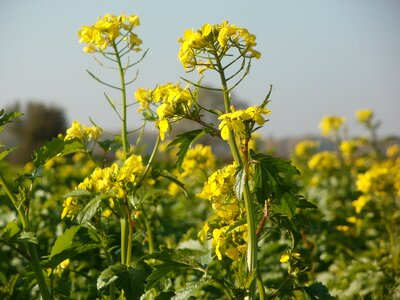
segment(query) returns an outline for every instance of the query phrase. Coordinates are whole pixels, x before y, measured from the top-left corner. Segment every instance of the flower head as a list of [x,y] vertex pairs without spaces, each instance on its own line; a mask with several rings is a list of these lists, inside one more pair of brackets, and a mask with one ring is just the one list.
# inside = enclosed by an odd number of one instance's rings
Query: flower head
[[323,136],[328,136],[332,134],[336,134],[341,127],[345,122],[345,118],[344,117],[334,116],[325,116],[321,121],[319,125],[320,128]]
[[[180,46],[178,57],[185,69],[192,70],[197,67],[200,73],[207,69],[214,69],[214,62],[211,56],[221,55],[226,53],[229,49],[236,48],[241,56],[248,58],[260,58],[260,53],[253,48],[256,46],[256,36],[252,34],[246,29],[228,23],[228,21],[224,21],[223,23],[214,25],[208,24],[204,24],[199,30],[189,29],[184,32],[184,36],[178,39]],[[204,59],[207,55],[210,59]]]
[[85,43],[84,51],[88,53],[98,52],[102,52],[109,47],[116,47],[116,45],[123,41],[131,50],[138,51],[142,50],[138,47],[143,43],[133,31],[134,28],[140,25],[139,17],[135,15],[126,15],[124,14],[117,16],[107,13],[103,17],[99,17],[97,22],[93,25],[89,26],[87,25],[83,26],[78,32],[80,38],[79,43]]

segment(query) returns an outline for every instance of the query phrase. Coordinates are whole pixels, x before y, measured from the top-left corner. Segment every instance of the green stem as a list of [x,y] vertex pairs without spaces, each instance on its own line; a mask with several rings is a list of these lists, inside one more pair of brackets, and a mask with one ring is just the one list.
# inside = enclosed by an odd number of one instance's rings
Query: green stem
[[[39,285],[39,289],[43,299],[46,300],[52,299],[50,292],[47,286],[43,272],[41,267],[39,258],[35,244],[29,243],[27,243],[28,248],[31,258],[30,262],[34,271],[35,276],[38,284]],[[14,194],[10,189],[2,173],[0,171],[0,184],[12,202],[13,205],[17,211],[23,226],[23,230],[29,232],[30,230],[29,226],[29,222],[26,216],[21,208],[18,204],[18,202]]]
[[125,155],[129,152],[129,145],[127,131],[127,111],[126,90],[125,77],[124,68],[123,68],[121,59],[120,54],[116,45],[117,44],[113,44],[114,49],[119,71],[121,84],[121,90],[122,112],[121,116],[122,122],[121,135],[122,141],[122,145]]
[[128,226],[129,224],[128,233],[128,241],[127,248],[126,265],[129,266],[130,266],[132,258],[132,253],[133,239],[134,225],[133,221],[129,215],[128,218]]
[[[247,274],[249,275],[253,273],[257,266],[257,249],[256,221],[253,202],[252,202],[250,189],[248,181],[248,171],[249,162],[243,160],[240,154],[238,145],[237,144],[234,131],[230,130],[228,142],[233,157],[238,167],[245,168],[246,179],[244,181],[243,199],[245,204],[248,237],[247,260]],[[227,83],[223,68],[217,52],[215,53],[217,69],[220,76],[226,113],[230,113],[230,101],[229,90],[227,86]],[[255,299],[256,295],[256,283],[254,279],[249,288],[249,294],[248,299]],[[247,158],[247,152],[245,156]]]
[[261,275],[261,274],[258,270],[257,272],[257,284],[260,296],[259,299],[261,300],[265,300],[266,298],[266,297],[263,281]]
[[126,217],[120,219],[121,235],[121,264],[125,265],[126,263],[126,244],[127,240],[126,233],[127,222]]
[[153,233],[150,222],[144,209],[143,210],[143,216],[144,218],[147,235],[148,244],[149,248],[149,254],[152,254],[154,251],[154,246]]

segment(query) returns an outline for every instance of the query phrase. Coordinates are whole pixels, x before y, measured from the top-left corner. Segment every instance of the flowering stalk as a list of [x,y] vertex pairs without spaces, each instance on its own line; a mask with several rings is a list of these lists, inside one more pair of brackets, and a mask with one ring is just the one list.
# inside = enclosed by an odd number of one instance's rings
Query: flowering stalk
[[[252,201],[248,178],[249,170],[248,139],[241,156],[239,150],[233,129],[229,129],[228,143],[234,159],[238,167],[245,170],[245,175],[243,197],[245,208],[248,235],[247,254],[247,267],[248,275],[252,276],[253,273],[257,267],[257,246],[256,223],[254,210],[254,206]],[[225,74],[218,53],[215,51],[216,64],[217,72],[219,73],[222,86],[222,91],[224,100],[225,112],[230,113],[230,109],[231,103]],[[252,280],[249,289],[249,295],[248,299],[255,299],[256,289],[255,280]]]
[[[39,286],[40,294],[44,300],[52,299],[51,295],[47,286],[43,272],[41,267],[39,258],[35,244],[31,243],[32,242],[27,242],[27,246],[30,254],[32,268],[33,268],[36,279]],[[2,173],[0,171],[0,184],[10,199],[13,205],[16,209],[20,218],[24,231],[29,232],[30,230],[29,222],[28,217],[23,211],[20,206],[14,194],[10,190],[6,181]]]
[[115,43],[114,42],[112,46],[115,52],[115,55],[117,62],[119,72],[121,85],[121,100],[122,108],[121,123],[122,121],[121,131],[122,147],[125,154],[125,158],[127,157],[126,156],[129,151],[129,145],[127,133],[127,110],[126,91],[125,74],[123,66],[122,67],[121,57],[117,47]]

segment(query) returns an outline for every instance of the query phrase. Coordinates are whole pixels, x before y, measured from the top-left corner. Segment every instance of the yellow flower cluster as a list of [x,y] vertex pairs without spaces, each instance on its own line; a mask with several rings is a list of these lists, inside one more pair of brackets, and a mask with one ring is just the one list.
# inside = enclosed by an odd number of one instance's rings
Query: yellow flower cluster
[[366,195],[386,196],[396,194],[394,195],[400,196],[400,159],[396,159],[398,160],[392,161],[388,160],[374,165],[366,172],[362,174],[358,174],[356,183],[357,189]]
[[396,144],[393,145],[387,148],[386,153],[387,157],[390,158],[395,158],[400,156],[400,145]]
[[201,241],[207,238],[211,234],[213,239],[212,245],[219,260],[222,260],[224,255],[234,260],[238,259],[240,254],[245,254],[247,245],[247,224],[235,226],[235,222],[239,219],[242,212],[237,198],[234,192],[235,176],[236,166],[232,164],[211,174],[204,186],[202,192],[198,194],[199,197],[210,200],[212,204],[212,208],[216,211],[216,215],[210,218],[213,222],[206,222],[198,235]]
[[319,147],[320,143],[318,141],[310,140],[305,140],[296,144],[294,151],[294,153],[296,157],[300,157],[307,156],[311,154],[313,150],[315,150]]
[[223,23],[213,25],[209,24],[205,24],[198,30],[189,29],[184,32],[184,36],[178,39],[180,46],[178,57],[185,69],[193,70],[197,65],[199,72],[203,72],[206,69],[214,69],[214,64],[211,58],[204,60],[205,57],[216,56],[221,56],[233,47],[239,49],[240,55],[250,58],[260,58],[260,52],[254,49],[256,45],[256,36],[250,33],[247,29],[238,27],[227,22],[229,21],[224,21]]
[[[186,187],[191,189],[196,187],[208,177],[209,172],[212,172],[215,168],[215,161],[216,159],[211,147],[198,144],[196,146],[188,150],[182,163],[182,171],[180,174],[177,170],[176,175],[179,181],[184,182]],[[179,187],[174,183],[169,184],[169,193],[172,195],[176,195],[179,191]]]
[[338,169],[340,165],[337,154],[334,152],[326,151],[322,151],[312,156],[308,162],[308,166],[311,170],[320,171],[330,171]]
[[156,125],[159,129],[161,139],[164,140],[166,131],[167,133],[170,129],[170,120],[176,121],[187,113],[192,105],[192,97],[188,87],[182,89],[179,84],[168,83],[168,84],[158,86],[153,90],[139,88],[135,93],[136,100],[140,103],[139,112],[149,108],[151,104],[162,103],[157,107],[156,111],[158,118]]
[[358,122],[362,124],[369,124],[372,119],[374,113],[372,109],[361,109],[363,110],[358,110],[355,112],[355,116],[356,116]]
[[336,134],[337,132],[345,122],[345,118],[344,117],[334,116],[325,116],[321,121],[319,125],[321,132],[323,136],[328,136],[332,134]]
[[362,144],[363,144],[361,140],[357,139],[353,139],[355,140],[345,140],[340,143],[339,148],[344,157],[348,158],[352,156]]
[[[131,155],[120,167],[117,163],[113,163],[110,167],[102,168],[96,168],[89,177],[86,177],[83,182],[80,183],[77,188],[80,190],[86,190],[93,193],[102,194],[109,192],[113,192],[115,198],[122,199],[126,197],[129,189],[137,183],[138,177],[143,172],[144,168],[142,161],[142,157],[138,155]],[[75,216],[80,210],[81,206],[77,198],[69,197],[64,201],[64,209],[61,216],[63,218],[66,216],[71,217]]]
[[109,47],[116,47],[122,40],[126,43],[128,48],[137,52],[141,50],[139,47],[142,43],[141,39],[134,33],[131,31],[136,27],[140,25],[139,17],[135,15],[126,15],[124,14],[117,16],[107,13],[102,17],[98,18],[98,20],[94,25],[90,26],[84,25],[78,32],[80,39],[79,43],[84,43],[88,44],[84,47],[84,51],[88,53],[98,52],[102,52]]
[[99,127],[94,125],[91,127],[87,127],[83,125],[77,121],[73,121],[71,127],[66,131],[66,135],[64,138],[65,141],[73,139],[81,139],[81,140],[85,138],[89,140],[95,140],[99,139],[102,133],[102,129]]
[[232,112],[220,115],[218,119],[222,120],[218,127],[221,131],[221,136],[223,140],[228,140],[231,129],[232,130],[241,137],[245,137],[248,133],[246,130],[246,123],[254,122],[259,125],[263,125],[266,121],[263,116],[272,113],[269,109],[257,106],[253,106],[243,110],[239,110],[235,111],[234,107],[230,107]]

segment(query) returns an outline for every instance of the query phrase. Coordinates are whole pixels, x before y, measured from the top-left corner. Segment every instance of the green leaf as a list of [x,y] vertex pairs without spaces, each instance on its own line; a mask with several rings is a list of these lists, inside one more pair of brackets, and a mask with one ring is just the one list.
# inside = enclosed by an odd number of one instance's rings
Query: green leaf
[[277,208],[282,213],[290,217],[294,216],[297,201],[297,197],[294,193],[294,184],[289,179],[293,176],[299,174],[298,170],[288,161],[275,157],[259,153],[257,154],[252,151],[251,156],[253,161],[255,161],[254,172],[254,191],[258,202],[262,203],[269,198],[278,202],[273,204],[273,207]]
[[71,247],[72,246],[74,237],[81,227],[82,226],[76,225],[66,229],[64,233],[58,237],[53,246],[50,254],[50,258],[51,258],[57,254],[58,254]]
[[146,279],[151,269],[143,263],[140,264],[134,268],[132,267],[128,267],[119,263],[110,266],[101,273],[97,281],[97,287],[99,290],[109,285],[110,283],[115,282],[116,286],[124,290],[126,299],[131,300],[137,300],[141,297],[144,292],[144,290]]
[[174,262],[167,262],[160,265],[155,266],[155,268],[147,279],[146,289],[147,291],[156,286],[156,284],[160,282],[160,280],[166,277],[170,273],[174,271],[179,269],[183,269],[187,268],[187,265],[182,264]]
[[196,291],[202,287],[210,283],[210,278],[211,277],[205,276],[198,281],[194,282],[190,282],[186,284],[185,288],[176,292],[174,297],[171,298],[171,300],[186,300],[191,298],[191,297],[196,295]]
[[91,250],[99,248],[100,246],[99,244],[91,243],[87,244],[83,244],[76,242],[75,242],[70,245],[70,247],[57,254],[46,260],[41,262],[42,266],[45,268],[55,268],[62,262],[67,259],[70,259],[78,255]]
[[238,199],[242,199],[244,188],[246,177],[246,175],[245,168],[240,168],[238,167],[236,171],[236,179],[234,188],[236,196]]
[[81,189],[78,189],[74,190],[64,195],[64,198],[71,197],[88,196],[90,196],[92,193],[86,190]]
[[188,150],[193,143],[195,141],[201,137],[205,134],[205,130],[203,129],[198,129],[192,131],[186,132],[177,136],[169,145],[170,146],[175,145],[179,145],[179,150],[177,154],[177,159],[176,164],[179,171],[182,172],[182,168],[181,166],[184,159]]
[[185,269],[190,270],[199,270],[201,267],[201,265],[193,255],[190,255],[195,252],[191,250],[185,250],[179,249],[177,250],[164,250],[161,252],[145,256],[144,259],[154,259],[164,262],[161,264],[155,265],[154,269],[150,275],[147,279],[146,291],[152,288],[161,280],[166,277],[170,273],[177,270],[181,270]]
[[328,288],[320,282],[316,282],[311,285],[312,286],[306,287],[304,287],[304,290],[311,300],[324,299],[325,300],[333,299],[333,298],[330,294]]
[[85,149],[82,141],[76,139],[72,140],[64,141],[64,138],[61,136],[54,138],[35,151],[34,156],[33,163],[37,166],[43,165],[49,160],[54,157],[58,156],[62,156],[82,151]]
[[89,202],[80,212],[77,216],[77,220],[79,224],[83,224],[87,222],[93,217],[96,212],[99,205],[101,201],[101,196],[97,195],[99,196],[96,196],[92,199]]
[[3,126],[10,122],[14,119],[24,114],[17,112],[5,113],[3,108],[1,111],[0,109],[0,132],[4,131],[3,130]]
[[38,241],[34,233],[35,232],[30,232],[22,231],[22,232],[18,238],[18,240],[26,242],[35,243],[33,244],[38,244]]
[[6,226],[2,231],[2,238],[5,240],[11,240],[18,235],[18,234],[21,230],[18,225],[17,220],[12,220],[14,221],[9,222]]
[[176,184],[180,187],[184,194],[186,198],[188,198],[188,194],[186,189],[184,183],[181,182],[177,177],[172,174],[168,172],[163,170],[163,171],[156,172],[157,176],[166,178],[167,179]]
[[0,155],[0,161],[1,161],[9,154],[17,149],[17,147],[12,147],[14,148],[10,148],[1,152]]

